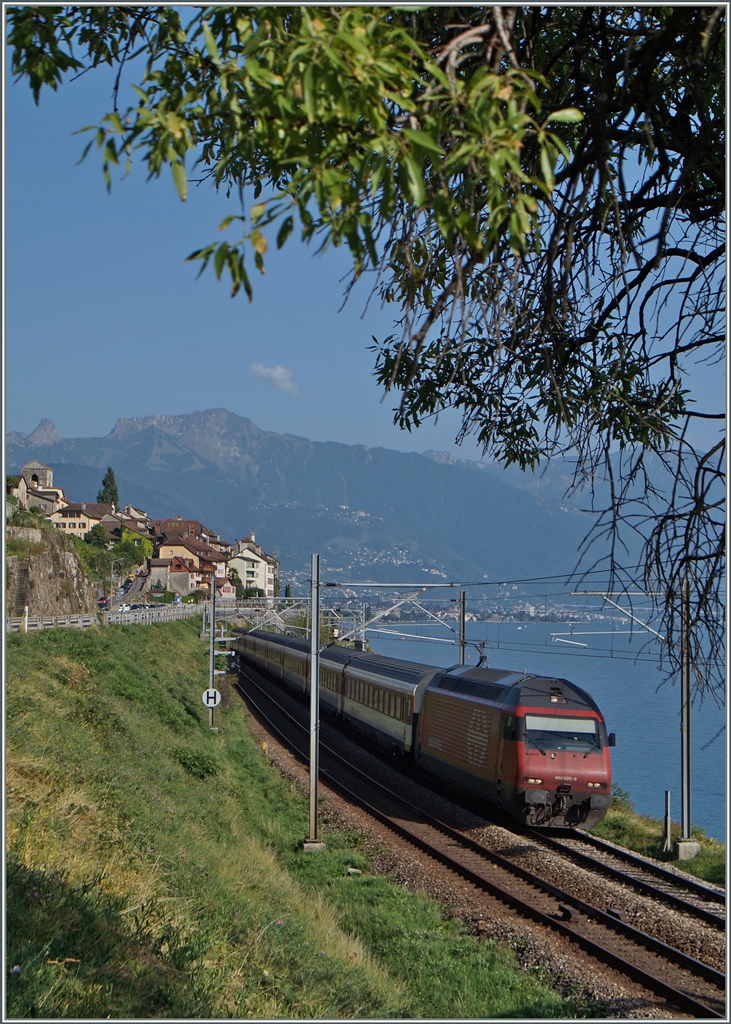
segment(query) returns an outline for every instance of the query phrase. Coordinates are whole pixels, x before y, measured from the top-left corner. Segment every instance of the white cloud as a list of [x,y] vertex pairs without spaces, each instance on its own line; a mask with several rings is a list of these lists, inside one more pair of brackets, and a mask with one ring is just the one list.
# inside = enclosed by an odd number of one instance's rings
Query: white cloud
[[260,363],[255,363],[250,366],[249,371],[250,376],[259,379],[266,381],[273,389],[295,395],[299,394],[299,388],[292,380],[292,375],[291,371],[279,365],[272,367],[268,367]]

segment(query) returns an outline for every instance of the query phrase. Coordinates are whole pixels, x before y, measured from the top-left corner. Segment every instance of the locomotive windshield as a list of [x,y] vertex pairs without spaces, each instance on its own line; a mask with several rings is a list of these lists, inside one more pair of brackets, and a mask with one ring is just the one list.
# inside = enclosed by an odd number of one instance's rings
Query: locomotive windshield
[[547,750],[559,750],[580,752],[584,753],[598,745],[598,721],[594,718],[578,718],[525,714],[526,741],[543,752]]

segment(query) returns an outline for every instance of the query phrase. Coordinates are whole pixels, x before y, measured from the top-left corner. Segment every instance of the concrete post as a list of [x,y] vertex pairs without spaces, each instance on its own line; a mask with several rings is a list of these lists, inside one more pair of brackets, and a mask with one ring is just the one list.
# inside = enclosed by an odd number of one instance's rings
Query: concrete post
[[309,770],[310,792],[309,825],[309,836],[304,843],[304,850],[308,852],[317,852],[325,849],[325,844],[318,839],[317,822],[318,773],[319,769],[319,684],[320,612],[319,590],[320,586],[320,554],[312,553],[310,620],[310,748]]
[[671,822],[670,803],[670,791],[665,791],[665,805],[664,828],[664,839],[663,852],[670,852],[672,849]]
[[678,860],[690,859],[700,853],[700,844],[691,839],[691,765],[690,716],[691,710],[690,687],[690,593],[689,582],[687,578],[681,582],[681,838],[675,842],[675,855]]
[[[215,689],[215,577],[211,577],[211,605],[209,629],[210,638],[209,655],[209,689]],[[212,706],[209,709],[209,728],[214,729],[214,710]]]

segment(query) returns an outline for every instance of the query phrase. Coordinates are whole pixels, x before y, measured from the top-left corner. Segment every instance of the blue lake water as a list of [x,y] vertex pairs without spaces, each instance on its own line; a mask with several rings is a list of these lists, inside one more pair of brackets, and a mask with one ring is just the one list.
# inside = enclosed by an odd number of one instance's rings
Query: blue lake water
[[[642,651],[640,662],[634,659],[650,638],[648,634],[608,633],[591,624],[577,626],[571,635],[567,626],[557,623],[467,622],[467,639],[486,643],[487,662],[491,667],[530,671],[569,679],[590,693],[604,713],[608,730],[617,733],[617,745],[612,751],[613,781],[629,792],[637,812],[663,818],[665,791],[670,790],[672,820],[680,820],[680,697],[678,683],[661,685],[662,679],[653,645]],[[721,842],[726,840],[726,732],[710,742],[726,722],[725,712],[709,699],[701,706],[693,705],[691,720],[691,820]],[[382,629],[368,632],[368,640],[375,653],[442,666],[458,663],[458,648],[435,640],[452,637],[447,628],[436,623],[410,624],[385,624]],[[478,651],[470,647],[466,664],[477,664]],[[563,638],[553,641],[551,634],[563,633]],[[414,638],[419,635],[432,638],[431,642]],[[586,642],[587,648],[572,645]]]

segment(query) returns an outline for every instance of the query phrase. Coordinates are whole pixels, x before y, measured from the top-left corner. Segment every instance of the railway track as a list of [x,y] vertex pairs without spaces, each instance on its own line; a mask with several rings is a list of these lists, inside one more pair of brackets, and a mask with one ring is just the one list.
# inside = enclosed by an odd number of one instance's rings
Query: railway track
[[[644,895],[650,896],[702,920],[721,931],[725,930],[726,916],[726,900],[725,891],[679,875],[632,853],[585,833],[573,832],[568,835],[562,834],[554,836],[530,833],[532,839],[582,865],[601,872],[605,875],[633,888]],[[592,854],[585,853],[587,847],[593,850]]]
[[[321,742],[321,778],[386,826],[436,860],[524,916],[568,938],[586,952],[694,1017],[724,1019],[725,977],[721,972],[621,920],[621,915],[615,916],[540,878],[444,822],[374,779]],[[300,739],[309,729],[277,704],[271,694],[260,685],[261,675],[248,667],[242,675],[247,685],[238,684],[239,690],[261,719],[306,763],[309,758]],[[270,714],[251,696],[252,687],[274,706],[286,723],[283,728],[274,723]]]

